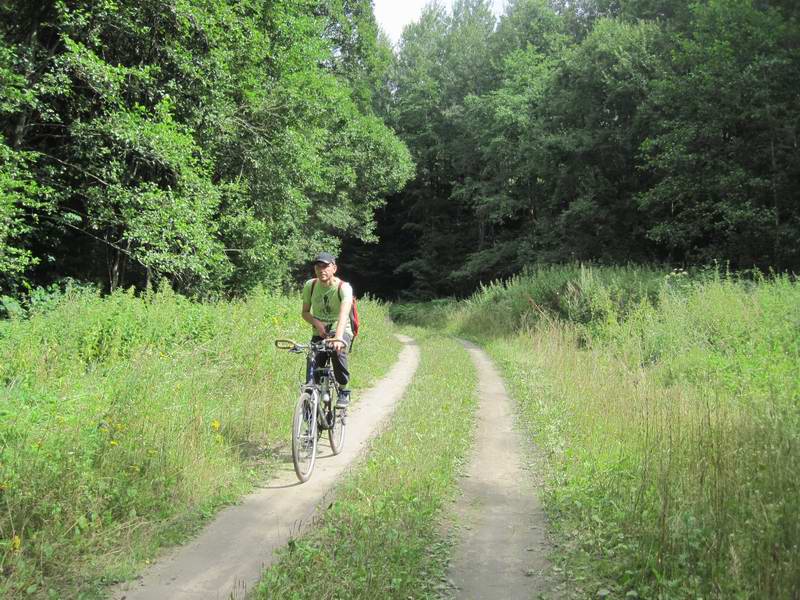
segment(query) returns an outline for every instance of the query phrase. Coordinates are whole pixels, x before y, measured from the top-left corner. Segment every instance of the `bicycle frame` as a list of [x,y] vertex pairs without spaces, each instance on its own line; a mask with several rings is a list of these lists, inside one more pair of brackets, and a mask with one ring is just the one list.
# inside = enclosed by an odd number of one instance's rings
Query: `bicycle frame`
[[321,431],[331,429],[333,426],[331,410],[332,392],[339,393],[339,385],[334,376],[332,366],[317,366],[317,354],[333,352],[329,345],[331,341],[343,341],[330,338],[319,342],[311,342],[307,344],[300,344],[291,340],[280,339],[275,341],[276,348],[285,349],[293,353],[303,353],[307,354],[308,370],[308,380],[300,386],[302,391],[308,392],[313,399],[315,411],[317,415],[318,426],[318,435],[321,435]]
[[301,390],[310,392],[314,401],[318,425],[318,436],[324,430],[328,430],[333,426],[330,408],[332,397],[331,392],[335,391],[338,395],[339,386],[335,379],[332,367],[328,366],[318,367],[316,358],[318,353],[330,351],[325,343],[310,343],[308,347],[307,354],[309,378],[307,382],[301,385]]

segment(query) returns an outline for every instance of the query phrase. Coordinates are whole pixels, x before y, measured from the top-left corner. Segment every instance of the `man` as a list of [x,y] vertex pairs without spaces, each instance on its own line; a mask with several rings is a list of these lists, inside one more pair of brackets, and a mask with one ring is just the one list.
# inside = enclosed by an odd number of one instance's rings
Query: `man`
[[349,381],[349,374],[347,356],[347,349],[353,337],[353,333],[350,321],[350,314],[353,298],[353,291],[349,284],[336,277],[337,266],[335,257],[329,253],[323,252],[315,256],[313,264],[316,278],[308,280],[303,287],[302,296],[302,316],[313,328],[312,341],[334,338],[330,345],[333,351],[316,354],[317,364],[324,364],[330,355],[336,380],[341,387],[336,407],[345,408],[349,404],[350,392],[347,388]]

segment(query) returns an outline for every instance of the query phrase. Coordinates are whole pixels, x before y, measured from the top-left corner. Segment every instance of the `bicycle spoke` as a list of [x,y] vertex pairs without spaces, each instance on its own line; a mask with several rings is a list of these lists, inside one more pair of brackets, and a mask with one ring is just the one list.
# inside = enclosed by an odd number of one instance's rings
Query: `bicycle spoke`
[[335,408],[335,403],[332,399],[332,409],[331,414],[332,418],[331,427],[328,432],[331,449],[334,455],[339,454],[342,450],[344,445],[346,421],[346,409]]

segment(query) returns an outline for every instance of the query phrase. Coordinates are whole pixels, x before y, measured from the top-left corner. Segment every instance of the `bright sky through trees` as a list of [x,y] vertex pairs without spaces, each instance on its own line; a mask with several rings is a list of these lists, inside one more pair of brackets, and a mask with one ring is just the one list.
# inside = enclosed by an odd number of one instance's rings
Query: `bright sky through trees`
[[[418,19],[423,9],[431,0],[374,0],[374,13],[379,25],[387,33],[393,44],[397,44],[405,26]],[[494,13],[499,16],[503,11],[505,0],[492,0]],[[452,7],[453,0],[442,0],[448,8]]]

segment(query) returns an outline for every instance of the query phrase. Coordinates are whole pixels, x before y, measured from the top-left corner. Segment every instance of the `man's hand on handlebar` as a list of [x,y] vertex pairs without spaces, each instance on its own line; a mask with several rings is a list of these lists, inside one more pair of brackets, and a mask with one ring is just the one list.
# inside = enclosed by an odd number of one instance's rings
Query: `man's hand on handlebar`
[[334,350],[339,354],[340,354],[346,349],[346,345],[344,341],[335,337],[335,332],[328,332],[327,335],[327,339],[324,340],[327,345]]

